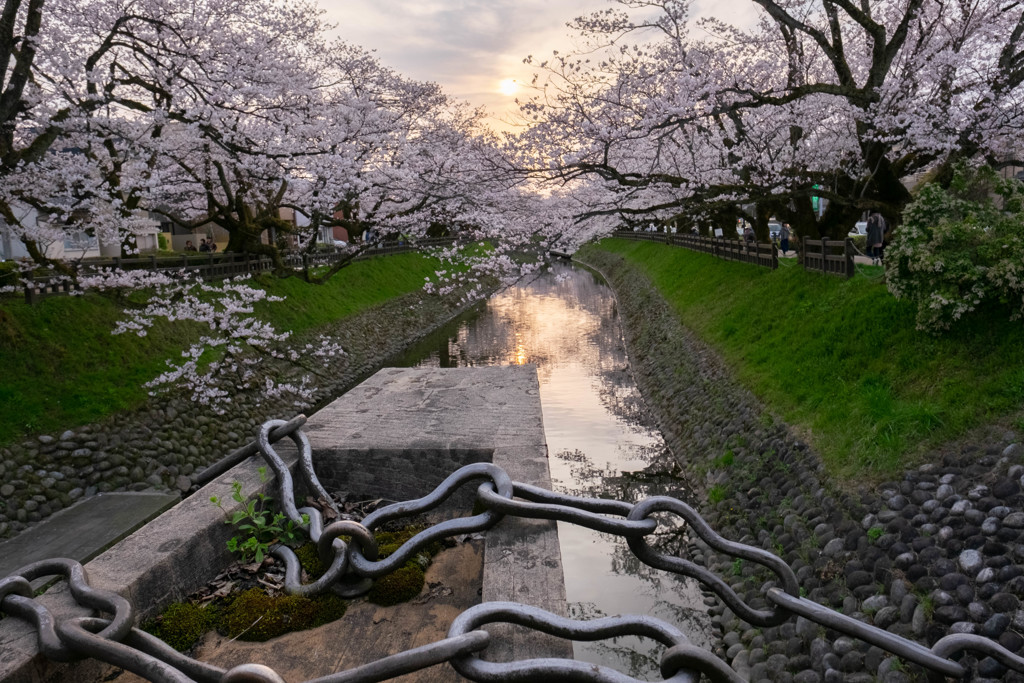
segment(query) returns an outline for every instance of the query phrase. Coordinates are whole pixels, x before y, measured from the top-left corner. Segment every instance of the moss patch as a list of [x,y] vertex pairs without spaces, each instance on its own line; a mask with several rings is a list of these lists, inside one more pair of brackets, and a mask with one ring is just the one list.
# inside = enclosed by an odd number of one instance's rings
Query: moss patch
[[213,606],[202,607],[189,603],[172,603],[165,612],[154,620],[143,625],[142,629],[163,640],[169,645],[179,651],[186,651],[193,647],[202,635],[214,626],[220,613],[217,607]]
[[[438,541],[430,544],[392,574],[377,579],[366,597],[368,601],[383,606],[390,606],[413,599],[422,591],[425,582],[424,573],[431,563],[432,559],[444,546]],[[375,532],[378,548],[378,555],[381,560],[394,553],[407,541],[425,528],[421,526],[410,526],[394,531]]]
[[409,561],[393,573],[377,579],[367,595],[367,600],[375,604],[383,606],[389,606],[408,601],[418,596],[424,586],[424,570],[414,561]]
[[314,581],[320,578],[326,571],[329,568],[323,564],[320,559],[317,544],[310,542],[299,547],[295,552],[302,568],[306,573],[310,579]]
[[265,641],[286,633],[314,628],[342,617],[347,609],[348,604],[338,596],[328,593],[312,598],[297,596],[270,596],[261,589],[253,588],[241,593],[225,608],[220,627],[227,636],[247,641]]

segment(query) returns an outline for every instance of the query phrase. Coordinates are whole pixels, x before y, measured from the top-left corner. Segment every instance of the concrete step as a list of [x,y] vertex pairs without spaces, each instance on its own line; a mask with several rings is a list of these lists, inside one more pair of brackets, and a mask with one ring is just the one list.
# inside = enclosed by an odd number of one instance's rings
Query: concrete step
[[60,511],[15,537],[0,544],[0,577],[4,577],[21,567],[35,561],[60,557],[75,559],[83,564],[96,556],[180,501],[180,495],[160,492],[117,492],[101,494],[84,499],[65,509]]

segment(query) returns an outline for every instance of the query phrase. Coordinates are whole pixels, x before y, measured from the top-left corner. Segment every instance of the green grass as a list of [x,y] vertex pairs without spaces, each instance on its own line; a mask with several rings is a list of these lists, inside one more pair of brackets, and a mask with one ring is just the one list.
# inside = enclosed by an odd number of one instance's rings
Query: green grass
[[914,307],[894,299],[886,290],[880,268],[864,267],[851,281],[805,272],[791,261],[774,272],[659,244],[608,239],[597,247],[622,255],[649,277],[686,325],[719,351],[739,380],[761,398],[769,410],[781,416],[812,440],[832,473],[841,477],[884,476],[899,472],[925,448],[960,436],[968,429],[1017,414],[1024,404],[1024,324],[983,314],[964,329],[939,339],[914,329]]
[[[98,420],[117,412],[136,408],[147,399],[147,391],[143,385],[166,369],[164,359],[175,357],[202,333],[196,324],[158,324],[143,338],[128,334],[113,336],[110,331],[122,316],[120,304],[104,296],[92,295],[77,297],[50,297],[31,307],[19,299],[0,299],[0,444],[9,443],[26,434],[58,431]],[[436,261],[419,254],[408,253],[356,262],[339,272],[324,285],[309,285],[296,278],[280,280],[265,275],[256,281],[272,294],[288,297],[285,302],[261,304],[259,311],[279,329],[302,333],[355,314],[400,295],[418,290],[436,267]]]

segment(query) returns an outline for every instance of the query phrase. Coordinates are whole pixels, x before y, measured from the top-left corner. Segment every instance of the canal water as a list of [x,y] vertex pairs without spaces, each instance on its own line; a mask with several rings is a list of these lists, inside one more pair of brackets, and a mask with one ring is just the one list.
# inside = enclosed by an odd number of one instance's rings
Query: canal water
[[[682,481],[676,476],[678,469],[651,422],[631,375],[612,292],[599,276],[571,265],[555,264],[553,270],[495,295],[475,311],[425,339],[395,364],[407,366],[462,367],[533,363],[537,368],[554,490],[577,495],[638,501],[648,496],[665,494],[687,499]],[[587,619],[619,614],[648,614],[675,624],[696,644],[707,648],[711,622],[702,607],[702,597],[694,582],[641,564],[631,553],[622,538],[559,522],[559,531],[570,617]],[[607,665],[644,680],[661,680],[657,663],[663,648],[650,640],[628,637],[594,643],[575,643],[575,657],[580,660]],[[663,550],[682,555],[686,541],[682,528],[659,526],[658,545]]]

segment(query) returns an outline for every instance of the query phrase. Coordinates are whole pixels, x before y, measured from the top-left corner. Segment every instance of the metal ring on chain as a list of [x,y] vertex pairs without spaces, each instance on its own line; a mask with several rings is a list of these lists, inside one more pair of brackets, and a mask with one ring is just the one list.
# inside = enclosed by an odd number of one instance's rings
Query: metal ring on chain
[[[503,514],[526,518],[545,519],[566,522],[601,532],[619,535],[627,538],[644,536],[653,533],[657,527],[657,521],[653,519],[629,520],[617,520],[576,507],[567,495],[560,503],[539,503],[519,501],[502,496],[496,493],[493,488],[485,484],[479,488],[479,497],[487,508]],[[557,500],[558,494],[554,494],[546,500]],[[617,513],[628,514],[629,510]]]
[[[457,535],[477,532],[491,528],[501,520],[503,515],[489,510],[471,517],[446,520],[416,534],[385,559],[373,562],[362,555],[357,545],[350,550],[350,564],[357,575],[375,578],[395,571],[422,549],[438,540]],[[393,504],[377,510],[364,518],[363,525],[371,531],[387,521],[428,511],[439,506],[466,482],[482,478],[490,479],[500,495],[511,497],[513,489],[512,481],[504,470],[490,463],[475,463],[461,468],[450,475],[429,494],[416,500]]]
[[[733,556],[749,560],[767,567],[781,579],[787,593],[798,596],[799,586],[794,573],[782,559],[763,549],[730,541],[717,534],[693,508],[677,499],[664,496],[656,496],[637,503],[629,515],[629,519],[644,519],[656,512],[672,512],[682,517],[689,525],[710,547]],[[688,560],[656,552],[642,537],[627,538],[630,550],[642,561],[650,566],[696,579],[717,594],[738,617],[757,626],[774,626],[785,622],[790,616],[784,610],[774,609],[770,611],[756,610],[749,606],[720,577]]]
[[353,669],[329,675],[308,681],[306,683],[376,683],[450,661],[454,658],[467,655],[486,648],[492,638],[486,631],[476,630],[457,636],[451,637],[380,659]]
[[[287,518],[298,524],[305,526],[296,508],[293,481],[288,467],[270,443],[269,435],[272,428],[284,426],[288,422],[281,420],[269,420],[262,425],[258,437],[260,452],[273,470],[278,479],[278,485],[281,508]],[[330,495],[323,488],[313,470],[311,445],[304,431],[298,429],[286,435],[292,440],[299,452],[299,470],[307,484],[317,495],[328,503],[336,513],[337,509]]]
[[660,667],[663,678],[668,680],[681,670],[698,672],[708,678],[712,683],[747,683],[724,662],[709,651],[691,644],[679,644],[670,648],[663,654]]
[[932,652],[940,657],[947,658],[959,652],[966,651],[980,652],[996,660],[1005,666],[1017,672],[1024,673],[1024,658],[1015,654],[997,642],[985,637],[971,634],[950,634],[937,641],[932,647]]
[[[325,528],[318,539],[316,539],[320,558],[322,562],[330,558],[332,553],[337,552],[337,545],[335,541],[341,536],[350,536],[353,541],[347,545],[350,557],[357,546],[362,556],[371,561],[376,561],[378,557],[378,546],[376,538],[368,528],[359,522],[347,520],[339,520],[332,523]],[[342,553],[346,551],[346,543],[339,541]]]
[[[13,572],[10,576],[19,576],[29,582],[41,577],[56,575],[65,578],[72,595],[78,604],[113,615],[112,619],[99,635],[105,639],[121,641],[132,628],[133,613],[131,604],[123,597],[113,592],[94,588],[89,585],[85,570],[81,563],[67,558],[54,558],[29,564]],[[5,611],[32,622],[36,628],[42,653],[56,661],[73,661],[80,658],[61,641],[57,633],[54,617],[44,606],[34,600],[15,594],[8,594],[2,601]]]
[[533,502],[565,505],[582,510],[597,513],[627,516],[634,506],[632,503],[620,500],[582,497],[559,493],[532,485],[514,481],[514,496]]
[[110,621],[87,617],[79,617],[62,621],[55,627],[62,642],[82,656],[90,656],[118,667],[125,669],[154,683],[191,683],[194,679],[167,662],[116,640],[110,640],[93,631],[102,631],[109,627]]
[[344,577],[348,564],[348,558],[345,552],[341,552],[335,555],[325,572],[313,582],[308,584],[301,584],[301,565],[297,556],[293,550],[281,544],[276,544],[269,549],[269,553],[285,562],[285,575],[284,579],[285,591],[288,595],[312,596],[325,592]]
[[[489,623],[506,623],[520,625],[551,635],[578,641],[593,641],[629,635],[651,638],[670,648],[690,642],[683,633],[670,624],[649,616],[617,616],[585,621],[572,620],[538,608],[509,602],[490,602],[471,607],[455,618],[449,630],[449,637],[465,634]],[[576,681],[588,683],[639,683],[636,679],[606,667],[578,661],[553,658],[545,658],[499,663],[484,661],[472,655],[452,659],[452,665],[460,675],[479,683],[499,683],[545,681]],[[673,683],[697,683],[699,675],[680,670],[667,680]]]

